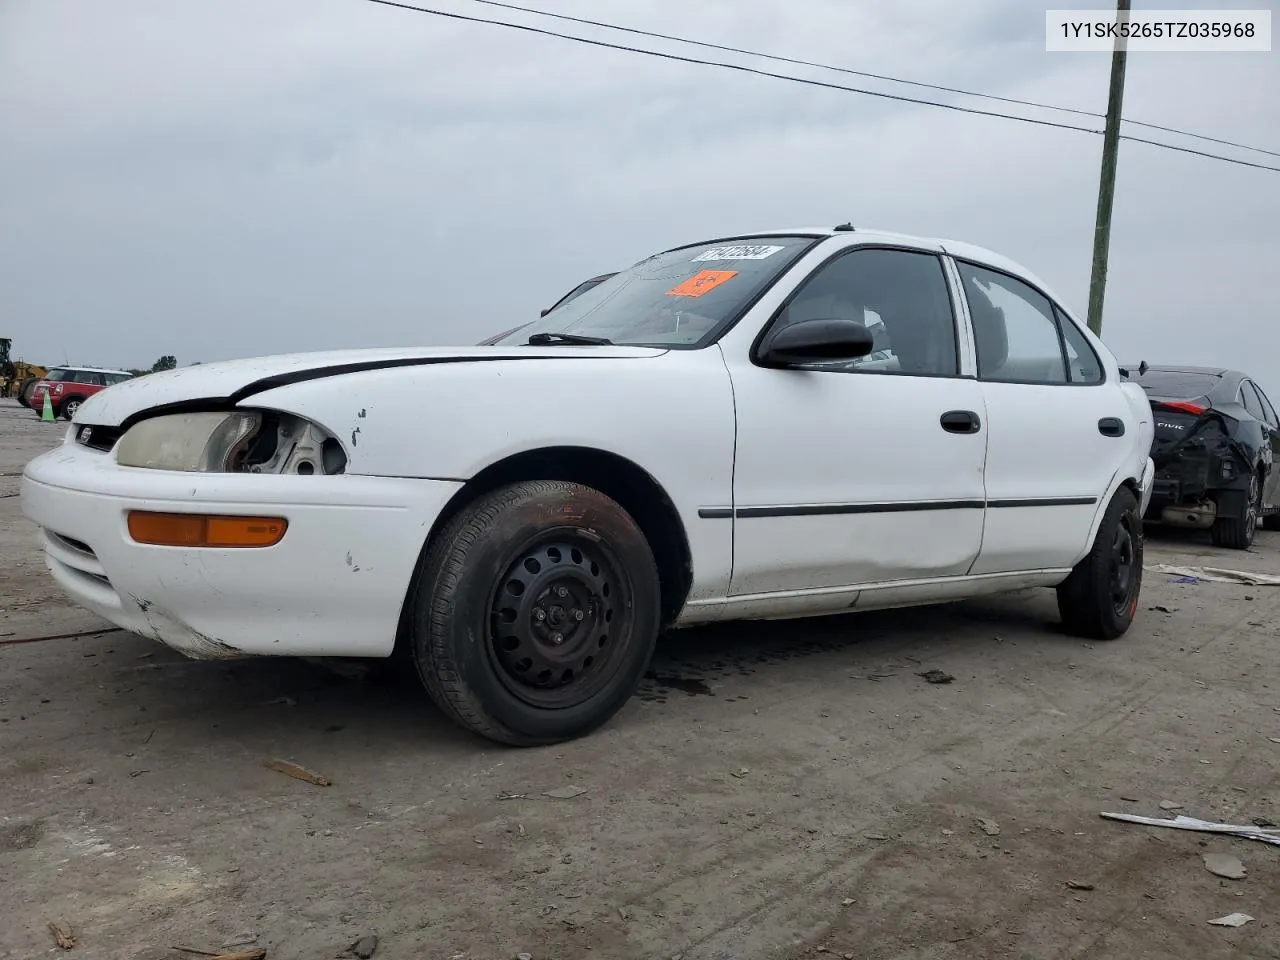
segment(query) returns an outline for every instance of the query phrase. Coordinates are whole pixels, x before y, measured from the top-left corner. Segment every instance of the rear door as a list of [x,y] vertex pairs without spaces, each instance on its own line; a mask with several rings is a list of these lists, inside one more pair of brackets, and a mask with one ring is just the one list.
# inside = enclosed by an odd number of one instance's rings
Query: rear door
[[1280,423],[1277,423],[1275,413],[1259,387],[1253,381],[1246,379],[1241,384],[1241,400],[1247,411],[1261,423],[1264,434],[1263,460],[1266,466],[1266,473],[1262,494],[1264,508],[1271,508],[1277,503],[1278,495],[1277,485],[1280,484],[1280,473],[1275,468],[1275,462],[1280,456]]
[[1100,357],[1072,320],[1042,292],[1021,279],[980,264],[956,260],[975,339],[978,372],[988,416],[986,475],[987,512],[981,550],[972,574],[1069,568],[1085,549],[1093,520],[1116,472],[1129,460],[1140,425],[1118,381],[1108,382]]

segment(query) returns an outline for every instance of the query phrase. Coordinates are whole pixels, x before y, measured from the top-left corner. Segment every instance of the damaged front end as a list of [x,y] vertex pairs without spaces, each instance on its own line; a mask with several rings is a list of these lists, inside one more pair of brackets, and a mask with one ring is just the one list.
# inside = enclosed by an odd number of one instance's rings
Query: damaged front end
[[1151,456],[1157,472],[1146,520],[1199,529],[1210,529],[1220,512],[1234,508],[1224,500],[1246,494],[1252,469],[1251,451],[1235,437],[1238,421],[1222,412],[1196,401],[1161,401],[1153,398],[1151,403],[1155,424],[1155,436]]
[[325,429],[309,420],[282,412],[267,410],[237,410],[229,412],[196,412],[159,415],[140,420],[122,433],[88,425],[78,428],[76,441],[100,450],[113,451],[120,466],[185,472],[320,475],[344,474],[348,457],[340,441]]

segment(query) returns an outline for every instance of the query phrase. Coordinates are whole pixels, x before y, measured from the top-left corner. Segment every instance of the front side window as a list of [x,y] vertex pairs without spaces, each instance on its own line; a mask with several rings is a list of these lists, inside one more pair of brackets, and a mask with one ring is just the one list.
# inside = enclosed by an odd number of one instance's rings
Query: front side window
[[59,368],[49,370],[44,379],[51,382],[73,382],[75,378],[75,371]]
[[986,380],[1038,384],[1064,384],[1068,382],[1062,344],[1052,305],[1048,299],[1026,283],[1007,275],[964,262],[957,262],[971,316],[977,352],[979,378]]
[[819,268],[802,284],[778,314],[769,335],[795,323],[818,319],[850,320],[866,325],[873,336],[874,352],[861,358],[805,365],[814,369],[854,372],[952,376],[958,373],[955,319],[941,258],[931,253],[893,249],[856,248]]
[[[817,240],[813,237],[765,236],[703,244],[657,254],[617,274],[557,307],[544,317],[493,342],[499,345],[568,342],[573,338],[629,345],[690,349],[707,345],[726,324],[732,323]],[[570,335],[557,342],[556,334]]]

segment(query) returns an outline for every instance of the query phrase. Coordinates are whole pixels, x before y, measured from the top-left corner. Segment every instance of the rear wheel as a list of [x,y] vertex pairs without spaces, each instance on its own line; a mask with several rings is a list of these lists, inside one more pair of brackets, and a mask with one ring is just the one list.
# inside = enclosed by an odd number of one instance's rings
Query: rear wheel
[[1058,609],[1064,625],[1069,632],[1094,639],[1110,640],[1121,636],[1128,630],[1137,608],[1141,587],[1143,555],[1142,521],[1138,511],[1138,501],[1131,490],[1122,486],[1113,497],[1106,510],[1089,554],[1079,562],[1070,575],[1057,589]]
[[65,401],[59,408],[57,415],[66,420],[71,421],[82,403],[82,398],[74,397]]
[[1259,475],[1255,472],[1251,477],[1247,493],[1238,499],[1238,503],[1233,512],[1227,515],[1219,514],[1211,529],[1212,542],[1217,546],[1230,549],[1247,550],[1254,542],[1261,506],[1261,485]]
[[656,565],[646,538],[630,515],[606,495],[582,485],[556,481],[521,482],[484,495],[456,516],[431,544],[412,594],[411,651],[429,696],[457,723],[492,740],[522,746],[557,742],[584,735],[608,721],[631,697],[651,657],[660,623],[660,591]]

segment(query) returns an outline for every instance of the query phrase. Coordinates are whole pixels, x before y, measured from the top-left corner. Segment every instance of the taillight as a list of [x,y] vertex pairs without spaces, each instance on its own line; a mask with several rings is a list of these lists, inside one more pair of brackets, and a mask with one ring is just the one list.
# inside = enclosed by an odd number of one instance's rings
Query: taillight
[[56,395],[61,395],[63,391],[63,384],[58,383],[53,386],[53,393]]
[[1160,404],[1160,408],[1186,413],[1198,417],[1202,415],[1207,408],[1201,405],[1192,402],[1182,401],[1167,401]]

